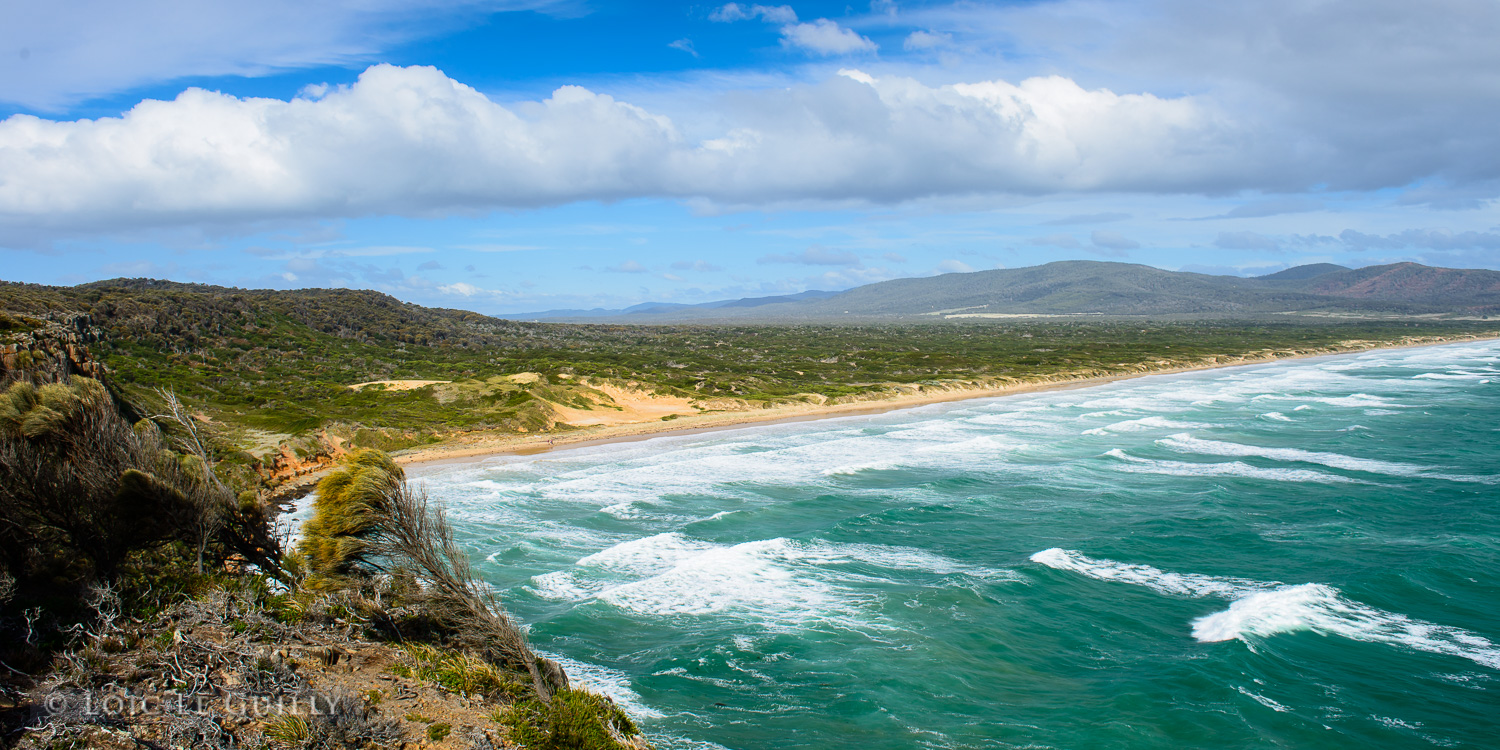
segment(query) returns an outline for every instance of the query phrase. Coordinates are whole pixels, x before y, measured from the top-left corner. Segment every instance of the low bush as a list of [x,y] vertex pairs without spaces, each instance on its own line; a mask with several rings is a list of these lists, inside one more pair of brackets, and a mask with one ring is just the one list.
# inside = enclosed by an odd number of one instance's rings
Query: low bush
[[511,739],[531,750],[637,750],[648,747],[636,726],[622,710],[608,698],[580,689],[569,688],[556,693],[549,703],[529,699],[496,713],[493,720],[509,728]]

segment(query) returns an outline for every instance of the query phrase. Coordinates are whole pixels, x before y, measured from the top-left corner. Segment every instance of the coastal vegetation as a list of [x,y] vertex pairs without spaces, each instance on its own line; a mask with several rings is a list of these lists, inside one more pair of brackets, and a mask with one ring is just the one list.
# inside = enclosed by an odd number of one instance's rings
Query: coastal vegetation
[[[440,747],[643,748],[641,731],[615,703],[570,682],[561,665],[532,651],[524,631],[471,569],[440,508],[408,484],[397,459],[404,450],[485,434],[564,436],[620,420],[676,427],[680,418],[879,402],[919,394],[993,389],[1498,334],[1487,320],[1254,318],[1249,320],[1027,319],[960,318],[927,323],[637,326],[524,323],[406,304],[377,293],[341,290],[253,291],[136,280],[64,288],[0,283],[0,695],[4,742],[23,746],[364,747],[418,740]],[[290,479],[320,477],[314,515],[297,534],[276,518]],[[167,703],[181,695],[258,701],[268,709],[253,715]],[[127,698],[158,707],[142,713],[95,710]]]
[[[245,290],[145,280],[121,280],[69,288],[0,284],[0,303],[14,342],[60,324],[91,353],[130,401],[160,410],[158,390],[170,387],[189,406],[204,431],[215,434],[223,472],[263,489],[357,447],[397,451],[477,433],[530,434],[575,430],[577,411],[605,415],[623,410],[618,389],[690,402],[692,412],[749,412],[782,405],[878,400],[924,390],[1001,388],[1013,384],[1087,378],[1456,336],[1481,335],[1496,328],[1490,321],[1408,318],[1387,320],[1262,317],[1248,320],[1052,319],[958,319],[921,324],[685,325],[638,326],[525,323],[407,304],[374,292],[341,290]],[[12,367],[42,354],[13,344]]]
[[102,382],[78,374],[56,378],[34,373],[14,376],[0,397],[0,682],[0,742],[19,747],[384,748],[418,738],[438,747],[570,747],[611,750],[648,748],[635,725],[609,700],[571,684],[560,665],[531,651],[522,629],[474,576],[440,509],[407,485],[402,470],[381,451],[358,451],[321,483],[316,512],[293,551],[265,502],[252,490],[237,491],[232,473],[220,473],[193,419],[170,391],[156,394],[169,410],[132,421]]

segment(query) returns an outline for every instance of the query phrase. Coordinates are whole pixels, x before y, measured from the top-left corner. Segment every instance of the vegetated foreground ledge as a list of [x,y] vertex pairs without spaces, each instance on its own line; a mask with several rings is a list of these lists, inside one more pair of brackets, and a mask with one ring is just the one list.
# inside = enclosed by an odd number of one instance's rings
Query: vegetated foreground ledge
[[623,421],[545,435],[508,434],[489,432],[470,433],[440,443],[393,453],[394,460],[403,465],[462,460],[494,455],[538,453],[556,449],[611,443],[769,423],[798,421],[876,413],[940,403],[1082,387],[1147,376],[1191,372],[1312,357],[1356,353],[1382,349],[1407,348],[1500,338],[1500,331],[1461,335],[1404,337],[1393,341],[1348,341],[1331,346],[1256,352],[1231,356],[1213,356],[1194,361],[1164,360],[1136,363],[1123,372],[1084,370],[1030,378],[941,382],[911,386],[893,385],[889,389],[833,400],[813,400],[773,403],[753,411],[703,411],[666,420]]

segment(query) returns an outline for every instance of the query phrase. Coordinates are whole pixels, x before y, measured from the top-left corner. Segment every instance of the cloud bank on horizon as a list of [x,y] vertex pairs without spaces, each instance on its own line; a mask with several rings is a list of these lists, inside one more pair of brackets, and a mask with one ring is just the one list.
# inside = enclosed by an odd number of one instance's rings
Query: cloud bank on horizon
[[[89,0],[9,10],[15,23],[0,24],[0,99],[12,104],[0,127],[0,249],[30,268],[31,279],[51,281],[40,258],[85,251],[106,257],[94,275],[134,269],[235,283],[373,284],[424,302],[445,294],[517,305],[567,297],[561,290],[481,287],[484,270],[455,256],[520,235],[507,259],[522,275],[596,279],[576,296],[629,300],[793,291],[927,272],[1090,256],[1235,272],[1308,260],[1405,259],[1500,267],[1500,129],[1500,5],[1482,0],[1449,0],[1421,6],[1389,0],[1212,4],[1151,0],[1131,4],[1068,0],[1028,4],[872,3],[868,11],[733,2],[659,19],[633,8],[671,62],[597,60],[595,72],[560,76],[544,66],[525,75],[456,55],[474,29],[535,22],[567,35],[600,15],[581,3],[462,0],[261,5],[154,0],[137,13]],[[652,216],[651,239],[566,241],[581,219],[614,224],[624,205]],[[442,255],[419,268],[371,267],[362,248],[412,246]],[[820,276],[788,277],[766,258],[841,258]],[[739,232],[748,221],[754,233],[705,256],[703,231]],[[625,268],[653,282],[626,292],[608,271]],[[296,88],[287,96],[256,90],[261,79]],[[388,243],[394,232],[438,241]]]

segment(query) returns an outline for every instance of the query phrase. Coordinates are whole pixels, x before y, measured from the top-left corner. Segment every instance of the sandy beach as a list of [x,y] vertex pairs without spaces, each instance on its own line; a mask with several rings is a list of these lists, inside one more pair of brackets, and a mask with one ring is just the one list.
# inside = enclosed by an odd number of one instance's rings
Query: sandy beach
[[1220,359],[1189,364],[1177,363],[1158,364],[1142,363],[1140,371],[1102,376],[1060,377],[1051,380],[1021,381],[999,387],[925,386],[921,392],[857,401],[822,405],[797,403],[750,411],[714,412],[681,416],[671,420],[590,426],[564,432],[530,435],[476,433],[442,444],[392,454],[400,465],[430,465],[451,462],[467,462],[493,455],[528,455],[559,449],[645,440],[651,438],[730,429],[745,426],[881,413],[939,403],[1091,386],[1141,377],[1238,367],[1307,358],[1497,339],[1500,333],[1486,335],[1459,337],[1416,337],[1399,343],[1387,342],[1267,353],[1263,356]]

